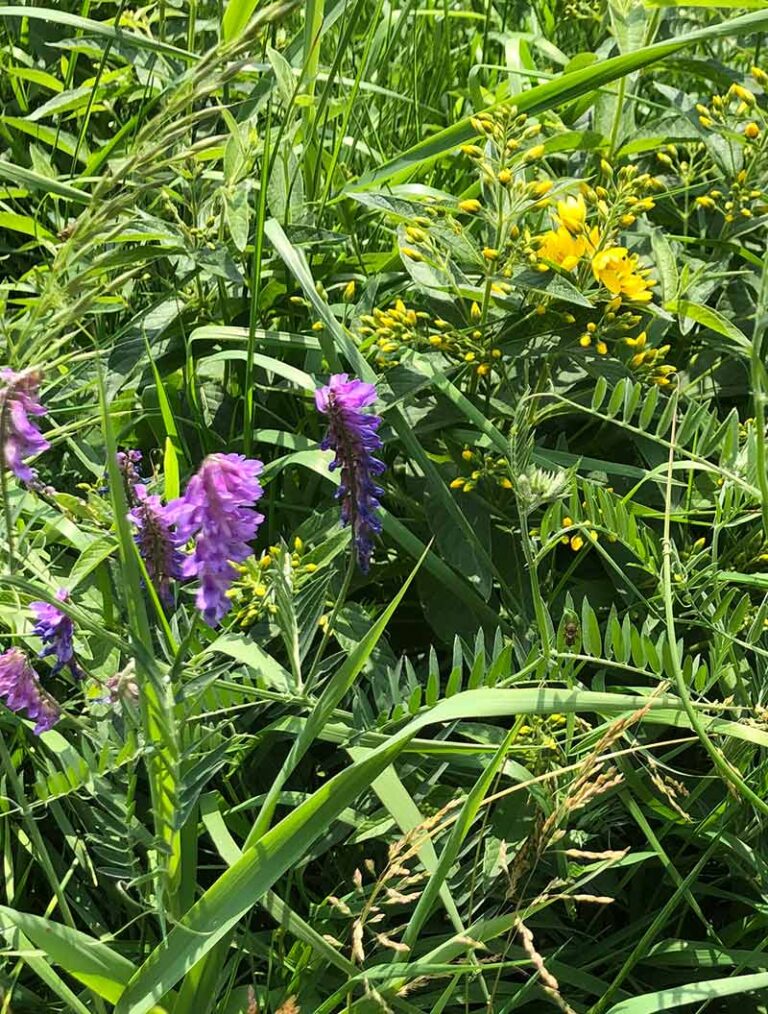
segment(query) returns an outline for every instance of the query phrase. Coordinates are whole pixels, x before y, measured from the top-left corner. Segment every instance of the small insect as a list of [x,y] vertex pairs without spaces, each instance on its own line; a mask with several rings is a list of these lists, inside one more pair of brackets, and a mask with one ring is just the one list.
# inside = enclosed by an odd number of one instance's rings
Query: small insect
[[574,620],[568,620],[564,627],[564,638],[567,646],[573,646],[579,634],[579,628],[578,623]]

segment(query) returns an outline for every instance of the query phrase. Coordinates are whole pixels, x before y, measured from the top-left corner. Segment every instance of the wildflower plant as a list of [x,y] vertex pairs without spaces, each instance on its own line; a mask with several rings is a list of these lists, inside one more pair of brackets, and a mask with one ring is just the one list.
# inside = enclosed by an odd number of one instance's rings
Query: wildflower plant
[[3,45],[0,224],[3,234],[0,424],[3,506],[0,522],[0,763],[6,952],[0,957],[1,1009],[194,1014],[331,1014],[340,1009],[597,1014],[729,1003],[756,1011],[766,1000],[764,835],[768,770],[768,454],[765,244],[768,78],[758,65],[768,14],[587,0],[448,12],[404,5],[160,4],[130,12],[107,0],[84,13],[66,2],[0,18]]

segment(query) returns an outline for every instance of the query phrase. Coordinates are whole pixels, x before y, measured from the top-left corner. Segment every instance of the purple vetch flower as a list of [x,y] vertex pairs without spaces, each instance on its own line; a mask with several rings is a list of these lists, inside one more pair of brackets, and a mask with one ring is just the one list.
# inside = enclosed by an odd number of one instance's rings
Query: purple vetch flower
[[375,477],[383,473],[385,465],[372,454],[383,445],[376,432],[381,422],[381,418],[361,411],[377,399],[374,385],[355,379],[349,380],[347,373],[330,376],[329,384],[315,391],[315,399],[318,410],[328,416],[329,428],[321,444],[322,449],[334,449],[336,456],[329,468],[341,468],[341,482],[336,496],[342,501],[341,518],[342,524],[351,526],[359,565],[364,573],[369,568],[375,534],[381,531],[381,523],[375,513],[382,491],[375,481]]
[[253,553],[249,545],[265,517],[252,509],[264,492],[257,479],[263,467],[262,462],[237,454],[214,453],[205,458],[197,473],[190,480],[183,496],[168,505],[169,519],[177,524],[177,534],[183,542],[195,538],[194,552],[184,560],[183,573],[184,577],[200,577],[200,585],[195,602],[206,623],[214,628],[231,607],[227,592],[237,575],[232,563],[241,562]]
[[24,711],[30,720],[36,720],[34,732],[39,734],[52,728],[59,718],[60,712],[57,704],[42,688],[37,674],[19,649],[12,648],[0,655],[0,696],[9,710],[16,712]]
[[166,605],[170,605],[172,600],[170,581],[181,577],[184,558],[179,546],[184,542],[172,529],[168,506],[163,504],[159,496],[147,494],[145,487],[141,485],[134,485],[133,492],[135,505],[128,515],[129,520],[134,524],[137,530],[135,540],[150,577],[161,599]]
[[23,461],[26,457],[37,455],[51,446],[28,417],[45,415],[47,411],[39,402],[39,386],[42,376],[39,371],[29,370],[19,373],[4,367],[0,372],[0,380],[4,385],[0,391],[0,453],[3,462],[21,481],[30,482],[35,478],[35,471]]
[[[83,674],[75,658],[73,643],[73,622],[69,616],[54,605],[43,601],[32,601],[30,607],[37,621],[32,632],[43,640],[43,649],[38,656],[42,658],[52,655],[56,655],[56,662],[53,668],[54,675],[67,664],[74,678],[82,678]],[[67,602],[70,596],[66,589],[60,588],[54,597],[61,602]]]
[[122,475],[125,488],[126,497],[130,505],[134,505],[137,501],[136,489],[142,481],[141,475],[138,466],[143,456],[140,450],[133,449],[126,451],[118,451],[116,455],[118,467]]

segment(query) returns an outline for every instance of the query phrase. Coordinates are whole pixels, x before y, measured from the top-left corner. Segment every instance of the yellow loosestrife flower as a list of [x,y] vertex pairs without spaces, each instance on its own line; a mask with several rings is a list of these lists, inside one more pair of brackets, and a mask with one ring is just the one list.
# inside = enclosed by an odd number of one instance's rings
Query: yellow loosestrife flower
[[563,200],[557,202],[557,220],[560,226],[564,227],[571,235],[577,235],[584,231],[586,220],[587,209],[583,196],[579,194],[575,196],[568,196]]
[[648,270],[639,268],[638,255],[629,255],[627,248],[615,246],[599,251],[592,259],[592,268],[595,278],[614,295],[622,295],[633,301],[640,302],[649,302],[652,297],[651,286],[656,283],[647,278]]

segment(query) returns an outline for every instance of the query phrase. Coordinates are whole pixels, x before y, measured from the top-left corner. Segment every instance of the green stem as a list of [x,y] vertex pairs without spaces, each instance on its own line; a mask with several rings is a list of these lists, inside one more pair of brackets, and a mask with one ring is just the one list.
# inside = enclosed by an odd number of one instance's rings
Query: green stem
[[751,350],[751,382],[754,395],[754,403],[756,442],[756,461],[757,483],[760,490],[762,518],[765,537],[768,541],[768,468],[766,462],[765,433],[768,378],[766,372],[763,348],[766,331],[766,309],[768,305],[768,253],[764,261]]
[[6,537],[8,549],[9,573],[13,575],[14,569],[14,544],[12,532],[12,526],[13,522],[9,494],[7,473],[3,462],[0,462],[0,495],[2,496],[6,533]]
[[330,617],[325,627],[322,638],[307,678],[305,693],[309,691],[331,635],[336,619],[346,599],[356,567],[356,558],[354,545],[351,545],[349,561],[340,591],[337,597]]
[[518,499],[518,511],[521,528],[521,539],[528,573],[536,620],[537,625],[542,644],[542,653],[546,658],[550,651],[550,621],[539,584],[537,563],[534,555],[528,530],[528,513]]

